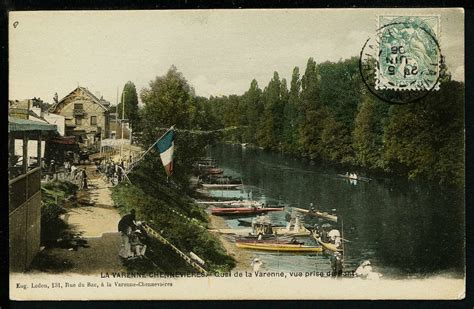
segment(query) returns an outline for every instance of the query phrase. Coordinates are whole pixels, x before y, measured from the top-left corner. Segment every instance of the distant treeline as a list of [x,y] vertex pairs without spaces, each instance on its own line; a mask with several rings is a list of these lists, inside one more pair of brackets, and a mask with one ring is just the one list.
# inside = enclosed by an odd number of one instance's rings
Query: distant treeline
[[256,80],[252,80],[248,91],[239,96],[235,95],[195,99],[206,113],[209,121],[206,127],[219,128],[234,126],[242,126],[241,130],[232,131],[232,135],[224,136],[229,140],[242,143],[251,143],[263,148],[309,158],[315,160],[355,166],[368,170],[376,170],[452,185],[462,186],[464,182],[464,84],[450,79],[449,75],[444,78],[439,91],[434,91],[420,101],[404,105],[391,105],[376,98],[367,90],[360,76],[358,58],[353,58],[336,62],[326,62],[317,64],[311,57],[308,61],[303,76],[295,66],[289,85],[276,71],[268,84],[262,91]]

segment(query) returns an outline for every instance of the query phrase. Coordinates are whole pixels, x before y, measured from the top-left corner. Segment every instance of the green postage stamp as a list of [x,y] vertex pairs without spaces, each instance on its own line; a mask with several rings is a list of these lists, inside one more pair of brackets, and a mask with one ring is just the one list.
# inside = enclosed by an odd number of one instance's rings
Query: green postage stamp
[[437,90],[440,73],[440,67],[442,60],[439,43],[440,24],[439,20],[439,16],[389,16],[383,15],[378,17],[378,27],[379,31],[378,40],[378,65],[376,77],[376,90],[409,90],[424,91]]

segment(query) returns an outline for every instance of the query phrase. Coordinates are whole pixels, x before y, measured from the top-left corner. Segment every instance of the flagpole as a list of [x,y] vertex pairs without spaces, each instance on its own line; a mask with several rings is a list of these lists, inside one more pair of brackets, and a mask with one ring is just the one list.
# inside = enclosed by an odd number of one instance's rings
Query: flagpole
[[140,157],[131,167],[128,172],[125,173],[126,175],[135,167],[138,162],[142,160],[147,153],[165,136],[170,130],[174,129],[174,126],[176,125],[173,125],[152,144]]

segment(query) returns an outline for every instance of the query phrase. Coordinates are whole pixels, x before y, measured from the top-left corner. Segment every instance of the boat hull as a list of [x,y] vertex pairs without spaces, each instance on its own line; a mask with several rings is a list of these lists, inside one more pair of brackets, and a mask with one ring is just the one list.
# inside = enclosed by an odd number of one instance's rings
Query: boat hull
[[312,212],[306,209],[298,208],[295,207],[296,210],[310,216],[323,218],[334,222],[337,222],[337,216],[326,213],[328,212],[323,212],[315,211],[317,212]]
[[206,189],[234,189],[239,187],[241,185],[237,184],[202,184],[202,187]]
[[292,236],[306,236],[311,235],[311,232],[307,229],[304,227],[299,227],[301,228],[297,231],[293,230],[287,230],[287,228],[285,227],[273,227],[273,232],[277,234],[277,235]]
[[324,248],[331,251],[336,252],[341,252],[344,250],[341,248],[339,248],[335,246],[335,245],[331,243],[327,243],[323,242],[322,241],[320,237],[314,237],[317,242]]
[[262,243],[240,242],[236,242],[236,246],[239,248],[248,249],[268,251],[291,252],[322,252],[322,247],[318,246],[308,246],[297,244],[291,245],[293,244],[280,244]]
[[258,214],[273,211],[281,211],[284,209],[282,208],[255,208],[251,207],[253,208],[215,208],[210,211],[214,215],[237,215],[254,214]]

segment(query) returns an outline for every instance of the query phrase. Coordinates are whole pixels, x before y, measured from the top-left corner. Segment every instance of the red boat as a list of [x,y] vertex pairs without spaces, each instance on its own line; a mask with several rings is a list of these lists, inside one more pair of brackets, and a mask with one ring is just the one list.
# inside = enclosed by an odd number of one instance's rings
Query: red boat
[[217,174],[221,174],[223,173],[223,169],[217,168],[210,168],[206,171],[210,174],[217,175]]
[[285,208],[281,207],[277,208],[253,207],[240,207],[236,208],[213,208],[211,212],[214,215],[229,215],[250,214],[258,214],[267,212],[272,211],[281,211]]

